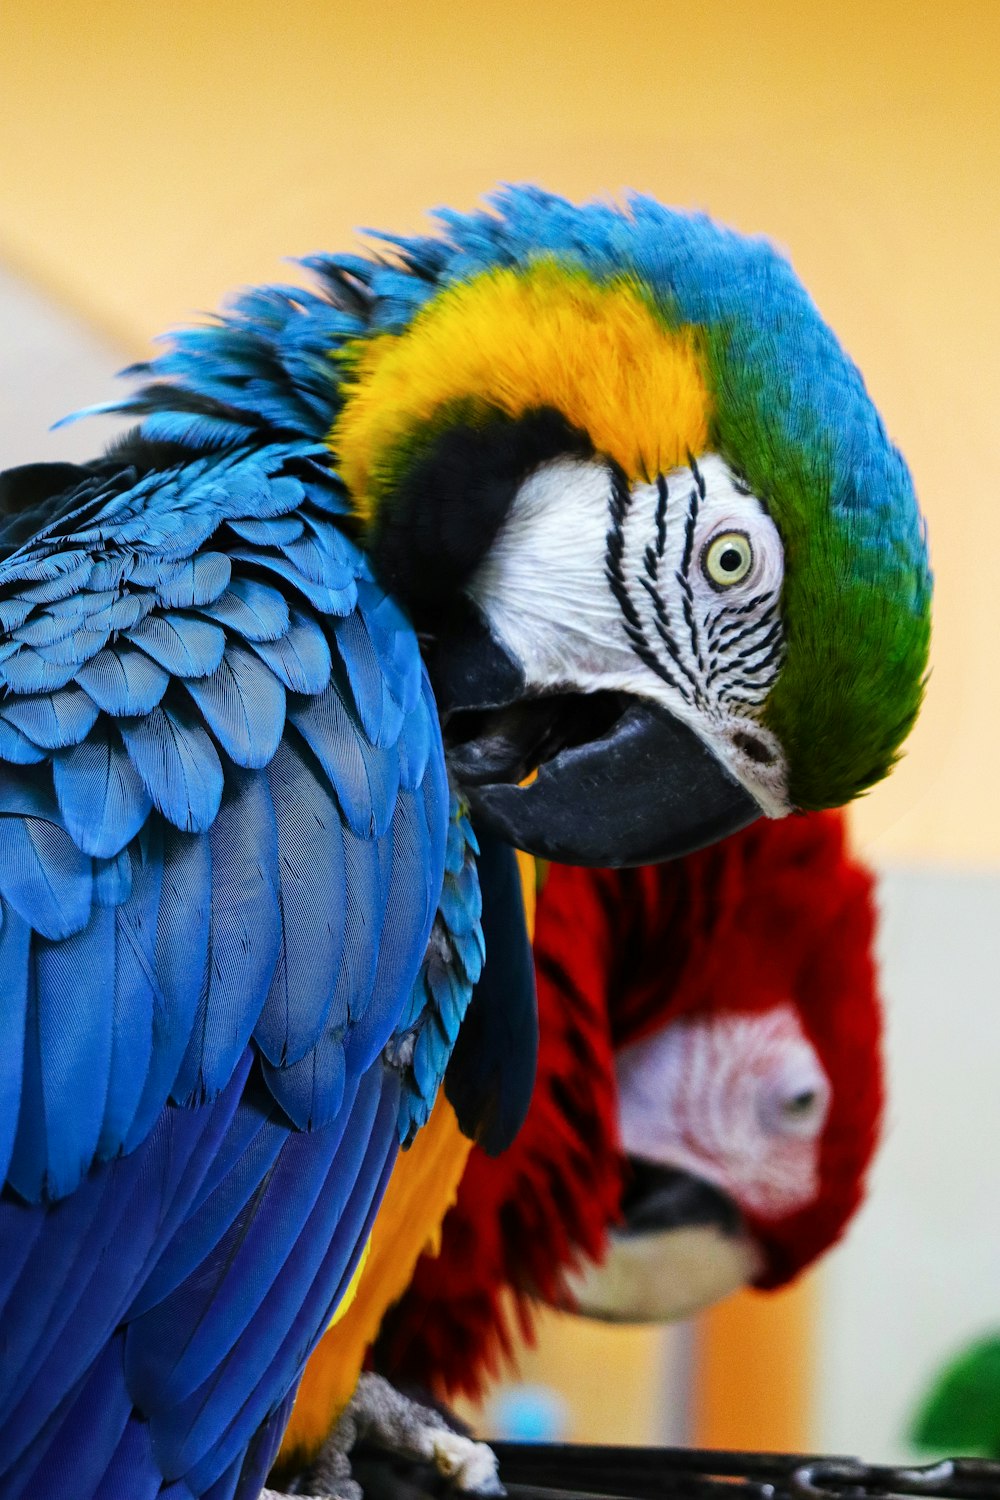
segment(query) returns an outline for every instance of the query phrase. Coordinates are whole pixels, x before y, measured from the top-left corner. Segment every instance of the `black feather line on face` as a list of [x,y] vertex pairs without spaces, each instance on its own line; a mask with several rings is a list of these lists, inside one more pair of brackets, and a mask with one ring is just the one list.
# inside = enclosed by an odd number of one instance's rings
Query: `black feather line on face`
[[552,408],[537,408],[515,418],[493,409],[440,430],[414,458],[380,508],[370,542],[370,554],[380,581],[410,612],[418,628],[435,628],[458,605],[459,597],[486,556],[523,482],[544,463],[563,457],[591,459],[594,450],[588,436]]
[[[651,647],[636,607],[629,593],[623,565],[625,543],[623,526],[634,499],[626,475],[617,464],[609,463],[612,485],[609,507],[611,524],[606,534],[605,553],[605,578],[622,615],[627,638],[636,656],[687,701],[691,698],[684,686],[675,679]],[[641,577],[639,581],[656,602],[659,597],[649,577]],[[675,647],[672,659],[685,671],[677,656]]]

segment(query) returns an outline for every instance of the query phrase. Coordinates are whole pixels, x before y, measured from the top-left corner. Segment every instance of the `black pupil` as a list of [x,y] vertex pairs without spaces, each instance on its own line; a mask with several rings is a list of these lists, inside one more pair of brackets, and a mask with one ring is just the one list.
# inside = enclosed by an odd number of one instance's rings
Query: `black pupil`
[[815,1091],[811,1090],[806,1090],[792,1097],[789,1102],[788,1107],[791,1111],[798,1113],[805,1112],[814,1104],[816,1096]]
[[734,547],[728,547],[722,552],[719,562],[720,567],[724,572],[731,573],[739,570],[743,562],[742,553]]

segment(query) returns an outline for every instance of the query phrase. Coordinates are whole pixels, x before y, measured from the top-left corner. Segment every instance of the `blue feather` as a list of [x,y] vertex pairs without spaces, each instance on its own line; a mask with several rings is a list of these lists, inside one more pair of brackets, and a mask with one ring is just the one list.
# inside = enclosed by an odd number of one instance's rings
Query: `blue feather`
[[175,1082],[192,1034],[200,1000],[207,987],[211,925],[211,854],[207,838],[177,832],[170,827],[156,830],[132,848],[136,882],[150,884],[157,894],[158,916],[155,940],[155,972],[159,985],[154,993],[152,1057],[148,1076],[126,1144],[128,1150],[142,1138],[168,1097],[175,1097]]
[[[33,561],[29,570],[20,575],[25,579],[25,586],[19,590],[19,597],[34,604],[46,603],[65,598],[85,590],[93,570],[93,561],[85,551],[69,547]],[[9,576],[13,579],[18,577],[16,570],[11,568]]]
[[386,905],[395,920],[384,923],[378,947],[376,971],[371,993],[364,998],[363,1008],[351,1014],[352,1023],[347,1040],[347,1065],[365,1071],[390,1038],[411,991],[420,962],[426,950],[440,885],[441,870],[436,858],[435,843],[443,846],[444,827],[428,827],[424,802],[417,793],[400,792],[393,823],[392,863]]
[[372,581],[358,580],[359,609],[388,688],[394,699],[406,714],[412,712],[420,698],[423,667],[416,636],[411,624],[397,603]]
[[92,657],[106,645],[109,633],[107,629],[81,628],[47,645],[41,645],[36,648],[39,656],[50,665],[57,666],[68,664],[81,665]]
[[345,542],[342,532],[331,522],[308,516],[303,535],[296,539],[279,543],[280,552],[311,582],[335,589],[345,589],[357,574],[356,558]]
[[148,714],[162,699],[169,681],[168,673],[144,652],[125,641],[101,651],[80,668],[76,678],[97,707],[114,718]]
[[[4,906],[0,929],[0,1033],[3,1037],[3,1045],[0,1049],[0,1180],[5,1180],[13,1148],[21,1096],[28,983],[30,928],[11,907]],[[0,1266],[0,1284],[6,1268]]]
[[0,893],[36,931],[49,938],[60,939],[81,929],[89,917],[92,895],[92,867],[90,859],[77,848],[59,824],[59,814],[53,798],[43,789],[15,779],[14,768],[9,768],[0,784]]
[[94,904],[100,906],[119,906],[128,900],[132,886],[132,866],[128,849],[123,849],[116,857],[104,859],[95,858],[93,872],[94,881],[93,892]]
[[229,646],[218,669],[209,677],[188,681],[185,685],[222,749],[239,766],[257,768],[267,765],[277,750],[285,720],[285,695],[283,687],[253,652],[234,643]]
[[321,1129],[328,1125],[342,1107],[347,1079],[343,1025],[334,1025],[328,1022],[319,1038],[297,1061],[278,1066],[264,1059],[262,1063],[263,1076],[272,1095],[296,1129],[310,1131]]
[[149,795],[122,744],[116,727],[102,720],[83,743],[53,758],[53,783],[65,826],[72,839],[85,853],[104,858],[116,856],[142,827],[152,807]]
[[[80,1494],[94,1496],[103,1493],[98,1488],[106,1466],[106,1453],[114,1450],[126,1428],[131,1404],[122,1378],[123,1340],[119,1339],[107,1344],[96,1363],[88,1390],[75,1401],[70,1401],[45,1433],[36,1450],[21,1455],[12,1479],[12,1487],[5,1486],[5,1500],[18,1500],[27,1491],[30,1496],[56,1496],[64,1486],[68,1453],[73,1455],[73,1484]],[[96,1399],[89,1399],[91,1389],[99,1393]],[[135,1500],[140,1498],[133,1489]]]
[[351,830],[362,837],[381,836],[390,826],[399,786],[400,764],[397,754],[371,746],[334,680],[325,692],[313,698],[293,700],[289,707],[289,718],[309,745],[335,789],[341,809]]
[[89,614],[86,618],[86,624],[93,630],[103,630],[109,633],[131,630],[156,606],[156,598],[150,593],[133,592],[115,599],[106,607]]
[[71,635],[86,617],[81,608],[81,596],[73,595],[69,600],[61,601],[64,608],[54,605],[49,609],[35,610],[29,618],[13,632],[13,638],[34,647],[42,647],[54,645]]
[[[318,1219],[309,1225],[314,1244],[323,1246],[323,1259],[306,1293],[296,1308],[278,1295],[285,1288],[276,1286],[263,1310],[269,1322],[288,1323],[288,1331],[276,1354],[270,1344],[265,1351],[259,1337],[245,1355],[252,1370],[270,1354],[269,1375],[279,1389],[288,1389],[295,1382],[308,1354],[340,1303],[360,1260],[397,1154],[392,1132],[398,1108],[398,1090],[382,1075],[377,1113],[372,1120],[365,1109],[364,1088],[371,1075],[363,1081],[355,1109],[366,1140],[364,1157],[355,1175],[349,1164],[328,1180],[328,1191],[337,1195],[336,1216],[328,1230]],[[248,1443],[268,1412],[265,1382],[258,1381],[237,1420],[205,1460],[191,1471],[196,1482],[219,1470],[229,1456]],[[310,1260],[295,1254],[295,1275],[301,1278]],[[221,1371],[228,1385],[238,1367],[232,1359]],[[220,1382],[216,1395],[232,1403],[232,1391]],[[343,1185],[352,1184],[348,1198],[343,1200]],[[252,1329],[239,1347],[250,1344]]]
[[[356,1107],[345,1109],[321,1139],[270,1128],[255,1135],[237,1165],[183,1228],[171,1280],[182,1263],[192,1266],[187,1275],[159,1300],[131,1322],[128,1339],[128,1379],[135,1401],[160,1429],[156,1435],[169,1472],[183,1473],[191,1460],[168,1451],[177,1440],[186,1441],[189,1416],[175,1408],[209,1379],[215,1382],[221,1365],[275,1283],[289,1280],[280,1274],[293,1244],[308,1238],[302,1230],[331,1176],[348,1175],[344,1197],[353,1183],[364,1144],[364,1112]],[[378,1090],[368,1087],[354,1104],[365,1101],[370,1115],[378,1105]],[[192,1264],[191,1249],[205,1247],[204,1258]],[[251,1387],[250,1371],[239,1372]],[[291,1292],[302,1294],[295,1278]],[[275,1344],[273,1327],[267,1342]]]
[[0,760],[20,765],[35,764],[45,759],[44,752],[5,720],[0,717]]
[[[258,1210],[235,1255],[253,1264],[256,1303],[215,1295],[192,1340],[204,1350],[200,1368],[201,1382],[180,1406],[153,1425],[170,1469],[188,1472],[195,1492],[206,1489],[245,1447],[269,1410],[271,1381],[286,1390],[298,1372],[348,1271],[356,1263],[393,1154],[391,1131],[393,1112],[383,1095],[384,1073],[364,1080],[352,1105],[346,1131],[338,1121],[318,1134],[291,1136]],[[285,1202],[302,1198],[310,1191],[315,1206],[302,1231],[294,1235]],[[334,1150],[327,1146],[317,1162],[326,1134],[340,1138]],[[247,1394],[234,1421],[237,1392]],[[282,1268],[279,1276],[266,1270],[275,1261]],[[208,1380],[203,1377],[208,1358],[212,1361]],[[166,1372],[161,1363],[158,1389]]]
[[15,597],[0,599],[0,629],[7,631],[14,631],[24,623],[35,607],[32,601]]
[[343,839],[338,811],[329,786],[311,758],[297,752],[288,740],[280,748],[267,773],[277,828],[280,877],[281,952],[268,996],[253,1034],[268,1061],[277,1065],[294,1064],[317,1042],[333,999],[344,941],[345,881]]
[[[5,1356],[0,1365],[0,1399],[8,1419],[0,1430],[0,1472],[7,1478],[12,1465],[19,1476],[42,1458],[72,1401],[80,1374],[89,1371],[78,1393],[113,1401],[98,1370],[87,1369],[120,1322],[153,1263],[180,1228],[205,1171],[223,1140],[246,1081],[248,1058],[240,1066],[224,1099],[200,1111],[172,1111],[162,1114],[152,1135],[134,1155],[93,1171],[75,1193],[54,1208],[17,1203],[8,1196],[0,1203],[0,1265],[20,1265],[9,1285],[4,1314]],[[132,1475],[130,1497],[136,1494],[139,1475]],[[31,1255],[20,1254],[24,1245],[33,1247]]]
[[36,937],[33,944],[35,991],[29,1024],[37,1028],[27,1045],[38,1047],[40,1096],[35,1100],[26,1092],[22,1102],[22,1130],[32,1131],[37,1120],[44,1118],[46,1142],[44,1192],[55,1199],[75,1189],[95,1156],[107,1097],[112,1047],[112,1009],[106,1002],[105,956],[114,950],[115,911],[96,907],[86,928],[56,943]]
[[289,627],[289,611],[284,597],[277,590],[254,579],[237,576],[232,578],[228,588],[213,604],[206,606],[204,612],[228,630],[237,632],[250,642],[276,641],[286,633]]
[[342,830],[345,865],[345,895],[344,948],[333,1001],[327,1020],[327,1030],[346,1029],[352,1018],[362,1012],[373,986],[377,959],[386,917],[392,849],[391,830],[378,839],[360,838],[345,826]]
[[225,645],[225,632],[207,620],[177,612],[167,614],[150,614],[128,632],[128,639],[172,675],[183,678],[205,677],[215,671],[221,661]]
[[130,757],[154,804],[170,822],[183,831],[206,832],[217,814],[222,795],[223,779],[222,767],[209,735],[195,716],[181,704],[174,702],[156,708],[146,717],[121,721],[119,727]]
[[97,709],[81,688],[72,686],[47,695],[8,699],[0,710],[0,716],[42,749],[57,749],[78,744],[87,734],[97,718]]
[[220,1262],[219,1246],[253,1209],[255,1196],[268,1179],[287,1142],[288,1129],[274,1110],[270,1114],[244,1100],[224,1138],[217,1158],[212,1161],[186,1214],[184,1225],[160,1254],[154,1267],[128,1310],[132,1321],[143,1319],[171,1298],[205,1263]]
[[344,568],[345,583],[332,586],[311,581],[288,558],[235,548],[230,556],[234,559],[274,573],[292,585],[311,604],[322,613],[337,616],[347,615],[356,606],[357,592],[353,569]]
[[172,579],[160,585],[157,592],[161,604],[171,608],[189,608],[208,605],[220,596],[230,582],[231,564],[225,554],[209,552],[200,554],[182,564]]
[[406,716],[399,738],[399,770],[400,786],[405,786],[407,790],[414,790],[423,780],[432,751],[438,751],[441,744],[441,734],[428,683],[425,694],[417,699],[417,706]]
[[334,633],[334,639],[346,672],[352,702],[370,743],[381,748],[395,745],[402,727],[403,713],[391,694],[365,624],[363,613],[360,608],[338,623]]
[[275,546],[281,543],[295,540],[302,535],[304,524],[300,517],[289,515],[269,520],[251,519],[235,520],[231,519],[228,523],[230,529],[242,539],[256,546]]
[[317,623],[310,616],[292,610],[288,632],[275,642],[252,642],[252,647],[289,691],[310,695],[321,693],[329,683],[331,671],[331,654],[325,635]]
[[227,779],[226,792],[211,831],[212,880],[210,954],[207,989],[198,1006],[192,1037],[174,1087],[183,1099],[213,1094],[223,1087],[249,1039],[271,985],[280,950],[278,845],[273,808],[264,775],[233,770]]
[[20,646],[15,654],[7,656],[0,664],[0,679],[14,693],[35,693],[55,691],[66,686],[75,676],[77,662],[57,663],[48,661],[36,650],[27,646]]
[[105,1159],[121,1150],[135,1121],[153,1059],[154,1014],[163,997],[156,972],[155,952],[160,891],[159,878],[132,881],[128,899],[115,910],[115,951],[112,1050],[108,1092],[98,1150],[100,1156]]

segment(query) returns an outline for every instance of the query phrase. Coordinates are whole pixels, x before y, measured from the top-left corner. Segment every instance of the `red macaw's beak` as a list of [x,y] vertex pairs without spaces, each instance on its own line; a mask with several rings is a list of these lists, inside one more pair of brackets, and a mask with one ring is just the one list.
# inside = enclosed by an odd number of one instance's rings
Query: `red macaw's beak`
[[476,615],[467,616],[462,632],[438,641],[428,660],[442,718],[449,768],[479,822],[508,843],[540,857],[571,864],[610,867],[654,863],[683,856],[738,831],[761,814],[757,803],[692,731],[658,705],[619,692],[533,694],[519,665]]
[[622,1202],[622,1222],[611,1231],[607,1253],[600,1264],[590,1264],[568,1278],[568,1304],[581,1314],[606,1321],[651,1323],[673,1322],[687,1317],[754,1281],[762,1269],[762,1254],[732,1201],[707,1183],[681,1170],[630,1158],[630,1174]]

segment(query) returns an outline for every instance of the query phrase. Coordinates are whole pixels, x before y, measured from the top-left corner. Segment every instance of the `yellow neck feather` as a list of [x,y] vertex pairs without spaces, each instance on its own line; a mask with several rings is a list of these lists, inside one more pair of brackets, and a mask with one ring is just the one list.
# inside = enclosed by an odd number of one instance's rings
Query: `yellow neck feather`
[[361,514],[371,516],[391,476],[394,453],[449,404],[473,401],[497,408],[514,417],[541,406],[557,408],[571,424],[586,431],[597,450],[618,461],[631,480],[647,479],[681,464],[707,447],[710,404],[695,330],[668,328],[636,282],[622,279],[599,284],[581,270],[544,259],[523,270],[494,269],[439,293],[401,334],[382,334],[348,347],[345,405],[329,437],[340,471]]

